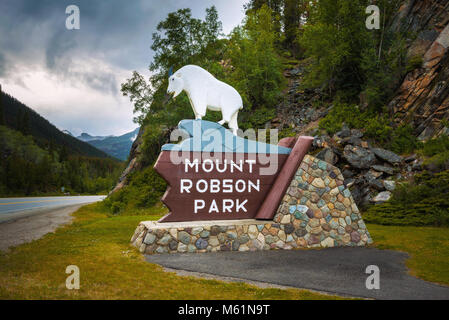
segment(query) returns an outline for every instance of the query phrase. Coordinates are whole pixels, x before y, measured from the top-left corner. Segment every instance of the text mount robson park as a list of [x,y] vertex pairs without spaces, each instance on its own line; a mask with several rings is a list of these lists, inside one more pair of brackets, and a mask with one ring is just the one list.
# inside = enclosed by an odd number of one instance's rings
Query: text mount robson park
[[192,138],[186,140],[180,145],[169,144],[164,146],[154,168],[168,183],[169,187],[162,200],[167,206],[171,212],[159,221],[163,222],[205,220],[254,219],[258,210],[271,188],[277,176],[289,155],[291,149],[281,146],[276,146],[241,138],[234,135],[219,125],[208,121],[184,120],[179,125],[180,129],[192,134]]
[[[153,168],[169,183],[162,200],[171,211],[158,221],[141,221],[130,241],[142,252],[148,254],[158,253],[189,252],[266,250],[275,248],[286,249],[306,247],[363,246],[372,241],[348,188],[343,183],[343,177],[338,168],[307,154],[314,137],[283,138],[277,145],[244,138],[237,135],[238,124],[236,120],[238,111],[241,107],[241,98],[235,89],[217,80],[205,70],[195,66],[186,66],[169,76],[168,94],[176,97],[183,89],[188,94],[196,120],[181,120],[176,130],[171,133],[172,141],[178,141],[180,137],[184,138],[180,143],[164,145]],[[218,123],[201,120],[207,109],[223,112],[223,120]],[[231,130],[226,129],[221,125],[227,122]]]

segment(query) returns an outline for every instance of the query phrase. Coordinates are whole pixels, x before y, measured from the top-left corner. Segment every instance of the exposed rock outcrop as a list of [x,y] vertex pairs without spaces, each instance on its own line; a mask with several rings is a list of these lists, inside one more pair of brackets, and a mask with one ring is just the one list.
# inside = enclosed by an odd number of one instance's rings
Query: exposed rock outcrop
[[407,54],[409,58],[418,57],[423,57],[421,67],[409,72],[402,83],[396,95],[388,106],[397,124],[408,123],[414,128],[416,134],[420,140],[425,140],[443,133],[447,134],[449,130],[444,124],[444,120],[449,119],[449,13],[449,2],[445,0],[427,0],[415,1],[411,0],[405,2],[397,14],[392,26],[394,32],[405,32],[417,34],[416,39],[409,43]]
[[128,165],[121,175],[116,185],[110,193],[111,194],[118,191],[124,187],[127,183],[128,178],[129,174],[137,170],[141,169],[142,165],[138,158],[141,152],[142,138],[145,128],[144,126],[141,126],[139,130],[138,134],[135,140],[132,145],[130,152]]

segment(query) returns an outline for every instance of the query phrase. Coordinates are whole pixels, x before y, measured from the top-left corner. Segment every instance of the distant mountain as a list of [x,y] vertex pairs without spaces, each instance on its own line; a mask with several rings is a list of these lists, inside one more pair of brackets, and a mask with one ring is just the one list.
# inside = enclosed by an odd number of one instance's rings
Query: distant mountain
[[87,142],[95,140],[103,140],[109,137],[115,137],[111,135],[109,136],[91,136],[90,134],[86,133],[83,132],[80,136],[76,137],[78,139],[82,141]]
[[79,136],[77,138],[88,143],[93,146],[99,149],[112,156],[121,160],[127,160],[131,147],[139,132],[139,128],[137,128],[133,131],[120,136],[92,136],[86,133],[83,133]]
[[46,149],[50,148],[64,149],[64,153],[92,157],[97,157],[104,158],[109,157],[106,153],[85,142],[79,140],[72,136],[70,132],[62,132],[56,127],[32,109],[8,94],[0,92],[1,103],[2,107],[2,120],[5,126],[18,131],[25,135],[31,135],[39,147]]

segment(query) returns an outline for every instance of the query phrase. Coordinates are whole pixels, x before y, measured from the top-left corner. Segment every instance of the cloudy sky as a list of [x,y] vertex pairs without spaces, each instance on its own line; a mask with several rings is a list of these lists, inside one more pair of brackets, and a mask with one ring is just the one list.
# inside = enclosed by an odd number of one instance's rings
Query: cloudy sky
[[[0,0],[0,82],[2,89],[35,110],[59,128],[68,130],[77,135],[84,131],[94,135],[119,135],[130,131],[138,126],[132,122],[132,105],[120,92],[120,84],[136,70],[148,76],[147,68],[154,54],[150,51],[151,37],[159,21],[164,20],[168,13],[181,8],[191,8],[194,17],[204,18],[205,8],[216,5],[223,26],[223,30],[226,34],[243,20],[243,5],[248,0],[67,0]],[[80,30],[67,30],[65,26],[67,15],[64,10],[73,3],[80,8]]]

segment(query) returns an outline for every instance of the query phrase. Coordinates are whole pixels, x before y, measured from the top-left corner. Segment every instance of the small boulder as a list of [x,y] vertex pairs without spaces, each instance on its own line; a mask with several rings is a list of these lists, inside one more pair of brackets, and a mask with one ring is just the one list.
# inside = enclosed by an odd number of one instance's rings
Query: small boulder
[[376,156],[382,160],[386,161],[392,164],[397,164],[401,162],[403,158],[393,152],[385,149],[379,148],[371,148],[371,150]]
[[417,159],[417,155],[415,154],[413,154],[404,158],[404,162],[408,163],[411,162],[412,162]]
[[369,186],[370,186],[375,189],[379,191],[381,191],[385,189],[384,185],[381,180],[377,179],[374,179],[369,182]]
[[342,130],[339,131],[335,133],[336,136],[340,138],[345,138],[350,136],[351,134],[351,130],[345,125],[343,125]]
[[366,175],[374,178],[375,179],[376,179],[382,176],[383,172],[378,171],[370,169],[367,173]]
[[415,171],[420,171],[422,170],[422,166],[423,162],[424,161],[420,160],[417,159],[412,162],[412,170]]
[[389,175],[393,175],[394,171],[392,167],[379,165],[375,165],[371,166],[371,168],[376,171],[385,173]]
[[346,179],[344,181],[344,185],[348,188],[352,187],[355,183],[355,179],[351,178]]
[[357,129],[351,129],[351,136],[357,138],[362,138],[363,136],[363,134],[361,130]]
[[344,177],[345,178],[350,178],[354,177],[355,173],[348,169],[344,169],[342,173],[342,174]]
[[363,148],[358,146],[350,145],[349,144],[345,146],[343,155],[348,162],[354,167],[360,169],[366,169],[375,163],[376,159],[374,153],[368,149]]
[[373,198],[372,197],[371,201],[377,204],[383,203],[387,201],[391,198],[391,194],[392,195],[390,191],[385,191],[381,192]]
[[384,186],[387,191],[393,191],[396,187],[396,182],[391,180],[384,180],[383,182]]
[[325,161],[333,165],[337,163],[338,161],[338,157],[333,151],[331,148],[324,148],[323,150],[319,152],[316,156],[317,158]]
[[351,136],[343,139],[342,139],[340,143],[343,145],[349,144],[357,146],[362,146],[362,141],[361,139],[356,137]]

